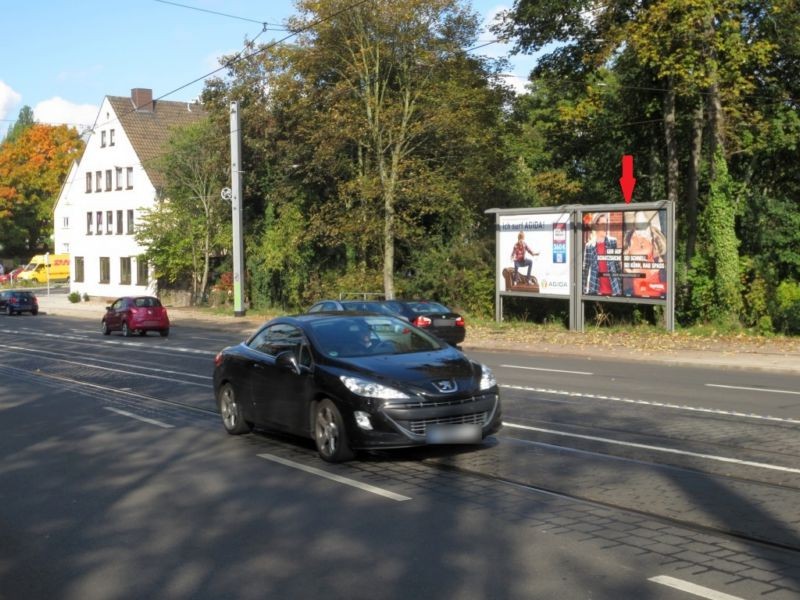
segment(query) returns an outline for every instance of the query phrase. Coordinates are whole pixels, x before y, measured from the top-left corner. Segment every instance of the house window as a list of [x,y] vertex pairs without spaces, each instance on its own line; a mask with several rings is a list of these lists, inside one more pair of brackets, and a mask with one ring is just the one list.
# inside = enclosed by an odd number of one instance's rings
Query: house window
[[115,131],[114,129],[110,129],[109,136],[109,145],[114,147],[115,143]]
[[69,243],[64,243],[63,246],[63,251],[64,253],[68,253],[70,252],[70,248]]
[[95,189],[96,193],[101,191],[102,179],[102,171],[96,171],[96,184]]
[[101,235],[102,233],[102,219],[103,215],[102,211],[97,211],[96,214],[96,234]]
[[92,173],[90,172],[86,172],[86,193],[91,193],[92,191]]
[[113,211],[108,210],[110,211],[106,211],[106,234],[113,234]]
[[123,210],[117,210],[116,219],[116,234],[120,235],[123,234]]
[[84,257],[75,257],[75,270],[74,281],[78,283],[84,282]]
[[69,217],[63,217],[62,222],[62,228],[65,229],[69,229]]
[[116,180],[116,190],[121,190],[122,188],[122,169],[121,167],[117,167],[115,168]]
[[148,264],[145,255],[141,255],[137,257],[137,285],[142,286],[148,285]]
[[110,281],[110,257],[99,257],[100,279],[99,283],[104,284],[108,284]]
[[109,168],[107,171],[106,169],[105,184],[105,191],[111,191],[112,189],[112,172]]
[[134,211],[130,208],[127,212],[127,234],[132,235],[134,232]]
[[88,212],[86,213],[87,221],[87,230],[86,234],[88,235],[92,235],[93,233],[92,229],[93,223],[93,214],[92,212]]
[[132,189],[133,187],[133,168],[131,167],[127,167],[126,172],[126,189]]
[[131,257],[120,257],[120,284],[125,284],[127,285],[131,283]]
[[106,131],[101,131],[101,147],[106,147]]

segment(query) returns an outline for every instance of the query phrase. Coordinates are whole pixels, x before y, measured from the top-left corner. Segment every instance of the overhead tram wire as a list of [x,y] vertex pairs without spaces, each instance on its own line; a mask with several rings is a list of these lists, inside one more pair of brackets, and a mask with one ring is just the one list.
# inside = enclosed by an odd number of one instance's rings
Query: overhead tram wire
[[156,2],[206,13],[244,21],[248,22],[257,23],[264,26],[265,30],[276,31],[289,31],[284,27],[268,28],[269,23],[267,22],[229,14],[202,8],[165,0],[155,0]]
[[[352,10],[374,0],[359,0],[352,4],[321,18],[314,21],[305,26],[289,32],[287,35],[248,54],[242,55],[240,53],[238,57],[232,60],[228,61],[223,65],[214,70],[153,99],[153,103],[164,99],[175,93],[203,80],[228,68],[235,63],[248,59],[263,53],[316,26],[326,22],[350,10]],[[119,117],[94,126],[97,128],[102,127],[119,120]],[[127,115],[136,112],[135,108],[123,114]],[[263,25],[263,22],[257,22]]]

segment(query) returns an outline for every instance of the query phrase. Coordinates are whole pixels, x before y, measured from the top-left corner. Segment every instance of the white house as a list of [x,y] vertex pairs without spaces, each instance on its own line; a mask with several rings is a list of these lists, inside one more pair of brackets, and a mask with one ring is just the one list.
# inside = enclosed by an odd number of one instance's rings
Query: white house
[[134,232],[144,210],[153,207],[163,178],[153,167],[152,162],[162,151],[174,128],[190,124],[204,117],[205,113],[200,105],[183,102],[154,100],[150,89],[135,88],[129,97],[106,96],[103,101],[80,162],[73,164],[54,209],[54,244],[56,253],[67,252],[71,255],[71,279],[70,290],[91,296],[109,298],[118,296],[156,293],[152,269],[142,255],[146,250],[135,241]]

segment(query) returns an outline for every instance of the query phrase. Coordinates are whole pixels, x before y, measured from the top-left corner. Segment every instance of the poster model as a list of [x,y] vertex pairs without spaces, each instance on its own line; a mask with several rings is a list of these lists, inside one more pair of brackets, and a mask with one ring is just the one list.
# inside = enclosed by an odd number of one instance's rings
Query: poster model
[[608,296],[622,296],[638,298],[666,298],[667,292],[667,251],[666,210],[639,211],[635,210],[588,212],[583,214],[583,247],[581,292],[585,295]]

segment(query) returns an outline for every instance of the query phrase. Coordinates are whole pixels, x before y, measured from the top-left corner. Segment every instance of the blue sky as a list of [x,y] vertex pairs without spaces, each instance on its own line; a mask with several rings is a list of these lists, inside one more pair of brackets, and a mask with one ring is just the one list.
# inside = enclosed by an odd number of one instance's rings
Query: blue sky
[[[4,3],[0,55],[0,139],[17,118],[22,106],[31,106],[37,121],[47,123],[68,123],[82,129],[92,125],[104,95],[128,95],[133,87],[152,88],[155,97],[184,101],[194,99],[203,88],[202,81],[187,85],[219,68],[218,57],[241,50],[245,38],[252,39],[260,33],[264,22],[277,29],[295,10],[292,0],[135,0],[83,0],[76,2],[61,0],[24,0]],[[520,90],[535,62],[533,57],[513,57],[508,81]],[[472,7],[488,24],[500,10],[510,7],[512,0],[472,0]],[[493,44],[475,51],[488,56],[506,56],[508,46]],[[259,36],[258,42],[280,39],[287,34],[283,31],[266,31]],[[481,42],[492,41],[494,37],[486,30],[481,37]]]

